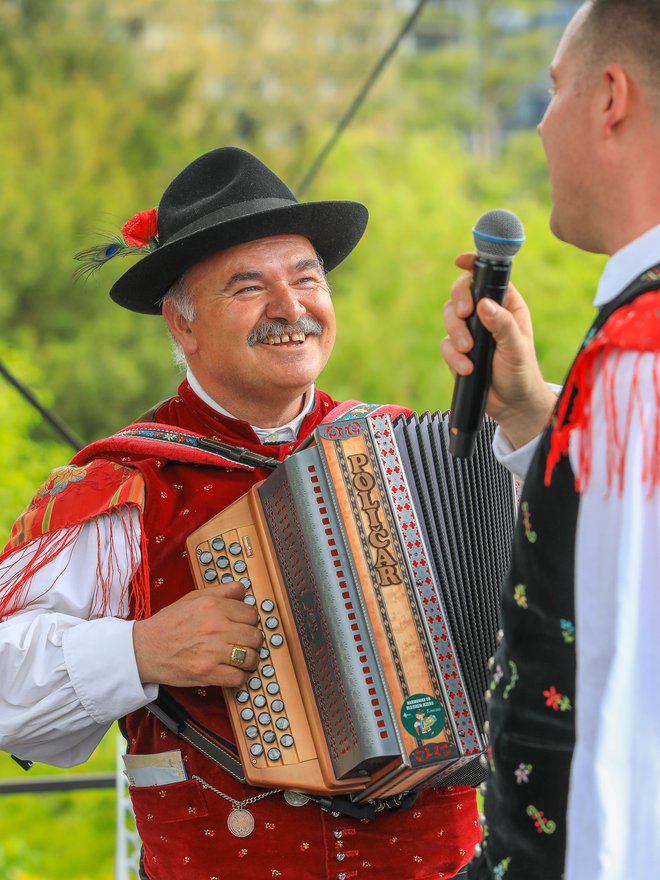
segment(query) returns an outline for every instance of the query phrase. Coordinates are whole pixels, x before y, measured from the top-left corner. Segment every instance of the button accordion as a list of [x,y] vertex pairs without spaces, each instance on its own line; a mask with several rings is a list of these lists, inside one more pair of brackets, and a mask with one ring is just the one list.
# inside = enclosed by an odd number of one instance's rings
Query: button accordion
[[196,587],[237,580],[245,586],[245,601],[258,607],[264,639],[259,666],[243,687],[224,691],[247,782],[259,786],[299,790],[321,795],[348,794],[357,802],[390,797],[430,785],[478,784],[485,775],[487,659],[494,653],[499,625],[499,591],[506,567],[517,508],[513,477],[495,460],[491,448],[494,423],[486,419],[472,459],[454,459],[449,453],[448,417],[441,413],[391,417],[376,412],[319,426],[305,446],[283,461],[268,478],[197,530],[186,541]]

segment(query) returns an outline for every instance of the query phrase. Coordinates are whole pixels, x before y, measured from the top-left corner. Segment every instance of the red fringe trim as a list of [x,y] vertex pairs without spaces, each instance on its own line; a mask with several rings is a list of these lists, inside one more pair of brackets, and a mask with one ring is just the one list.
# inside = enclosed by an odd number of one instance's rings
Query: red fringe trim
[[[623,491],[626,459],[634,417],[638,416],[643,445],[642,485],[647,485],[649,497],[660,484],[660,353],[654,353],[652,373],[654,398],[652,422],[648,419],[640,386],[640,367],[642,359],[649,352],[638,352],[633,370],[631,387],[621,428],[616,396],[617,372],[624,351],[610,348],[593,350],[586,348],[577,360],[567,382],[567,386],[557,411],[545,473],[545,485],[550,485],[554,468],[562,456],[568,455],[571,434],[575,429],[579,431],[578,457],[579,461],[575,484],[577,491],[586,490],[591,477],[591,461],[593,445],[593,392],[596,376],[601,373],[604,399],[604,429],[606,433],[606,465],[609,491],[613,486],[620,496]],[[572,394],[576,388],[577,392],[569,417],[567,414]]]
[[[609,492],[615,482],[618,493],[622,494],[626,459],[634,416],[638,413],[643,445],[642,485],[647,485],[650,496],[660,483],[660,388],[659,369],[660,347],[660,291],[651,291],[639,296],[628,305],[615,311],[579,354],[570,373],[555,416],[545,474],[545,485],[550,485],[554,468],[562,456],[568,455],[571,432],[579,430],[579,461],[575,484],[578,491],[586,489],[591,476],[591,460],[593,433],[593,391],[597,374],[602,374],[604,402],[604,429],[606,433],[606,465]],[[622,432],[617,408],[616,385],[617,371],[623,353],[637,354]],[[653,356],[653,423],[648,425],[640,387],[640,364],[645,353]],[[571,407],[571,399],[575,391],[575,398]]]
[[[110,588],[113,576],[119,571],[119,561],[115,550],[114,533],[116,526],[110,517],[110,537],[107,555],[105,577],[103,571],[103,557],[100,540],[99,515],[56,531],[44,534],[23,545],[24,550],[37,545],[27,564],[22,568],[5,584],[0,600],[0,621],[25,608],[34,576],[42,569],[73,546],[87,523],[94,523],[97,531],[97,587],[92,601],[90,619],[106,616],[109,612]],[[149,576],[146,538],[143,527],[142,512],[139,505],[124,505],[107,510],[107,514],[118,513],[130,553],[130,564],[132,568],[137,567],[133,577],[120,596],[120,603],[125,604],[130,589],[129,607],[131,616],[137,620],[150,616]],[[140,511],[140,548],[139,563],[129,509],[133,506],[137,506]],[[55,581],[39,595],[30,595],[30,605],[50,591],[57,581]],[[0,564],[6,561],[17,549],[12,548],[0,558]]]

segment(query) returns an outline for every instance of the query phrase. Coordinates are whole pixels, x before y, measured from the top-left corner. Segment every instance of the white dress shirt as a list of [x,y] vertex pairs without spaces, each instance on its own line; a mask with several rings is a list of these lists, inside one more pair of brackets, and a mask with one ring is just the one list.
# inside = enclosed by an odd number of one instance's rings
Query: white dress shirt
[[[284,443],[293,441],[297,438],[299,430],[305,417],[314,407],[314,388],[312,384],[303,410],[291,421],[279,427],[264,428],[257,426],[251,425],[252,429],[256,434],[262,444],[275,443]],[[210,407],[222,415],[235,420],[235,416],[215,401],[202,387],[190,369],[187,369],[187,379],[189,384],[198,397]]]
[[[633,422],[625,457],[624,488],[621,496],[615,486],[608,491],[605,424],[602,378],[598,376],[593,393],[593,440],[590,482],[581,497],[576,536],[575,581],[577,672],[576,715],[577,741],[573,760],[569,798],[566,880],[647,880],[660,874],[660,701],[658,694],[660,654],[660,489],[651,493],[642,478],[644,460],[649,454],[642,441],[654,442],[654,421],[658,416],[657,376],[660,360],[657,352],[638,357],[633,353],[625,353],[616,365],[615,399],[621,437],[634,380],[638,383],[640,405],[633,408]],[[660,225],[622,249],[607,262],[594,303],[599,308],[611,300],[644,270],[660,262]],[[513,452],[503,436],[497,433],[494,447],[501,461],[523,478],[537,442]],[[569,454],[574,473],[579,474],[578,437],[572,434]],[[660,450],[650,450],[657,462]],[[641,430],[641,416],[645,418],[645,431]]]

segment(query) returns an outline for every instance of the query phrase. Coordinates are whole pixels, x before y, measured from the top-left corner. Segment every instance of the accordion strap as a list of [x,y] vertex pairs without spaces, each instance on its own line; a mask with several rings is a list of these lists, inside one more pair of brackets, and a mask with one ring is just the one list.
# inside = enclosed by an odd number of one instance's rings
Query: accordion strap
[[[167,693],[161,690],[158,697],[146,707],[171,731],[228,773],[241,783],[245,783],[245,776],[234,745],[188,717],[182,707]],[[384,809],[397,810],[410,808],[417,797],[417,792],[411,792],[386,799],[373,800],[363,804],[356,803],[348,796],[323,797],[305,793],[306,797],[318,803],[323,810],[344,815],[356,819],[372,819]]]
[[146,706],[169,730],[192,746],[240,782],[245,784],[245,776],[235,748],[233,744],[214,734],[188,717],[182,707],[168,694],[161,689],[156,700]]
[[143,423],[134,425],[115,434],[112,438],[132,438],[137,440],[156,441],[180,447],[184,446],[190,448],[214,454],[235,463],[273,470],[280,464],[279,460],[252,451],[242,446],[237,446],[212,438],[197,434],[193,432],[180,430],[154,423]]

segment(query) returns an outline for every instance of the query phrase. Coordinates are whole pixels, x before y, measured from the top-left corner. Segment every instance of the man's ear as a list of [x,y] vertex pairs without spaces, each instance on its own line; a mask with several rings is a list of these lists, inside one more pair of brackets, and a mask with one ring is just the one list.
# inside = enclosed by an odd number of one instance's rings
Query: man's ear
[[162,314],[164,319],[171,333],[183,350],[186,355],[194,354],[197,349],[197,343],[191,322],[182,315],[173,302],[167,300],[163,303]]
[[618,64],[611,62],[603,72],[602,77],[602,88],[599,93],[600,104],[599,109],[603,135],[609,140],[630,114],[633,85],[627,72]]

